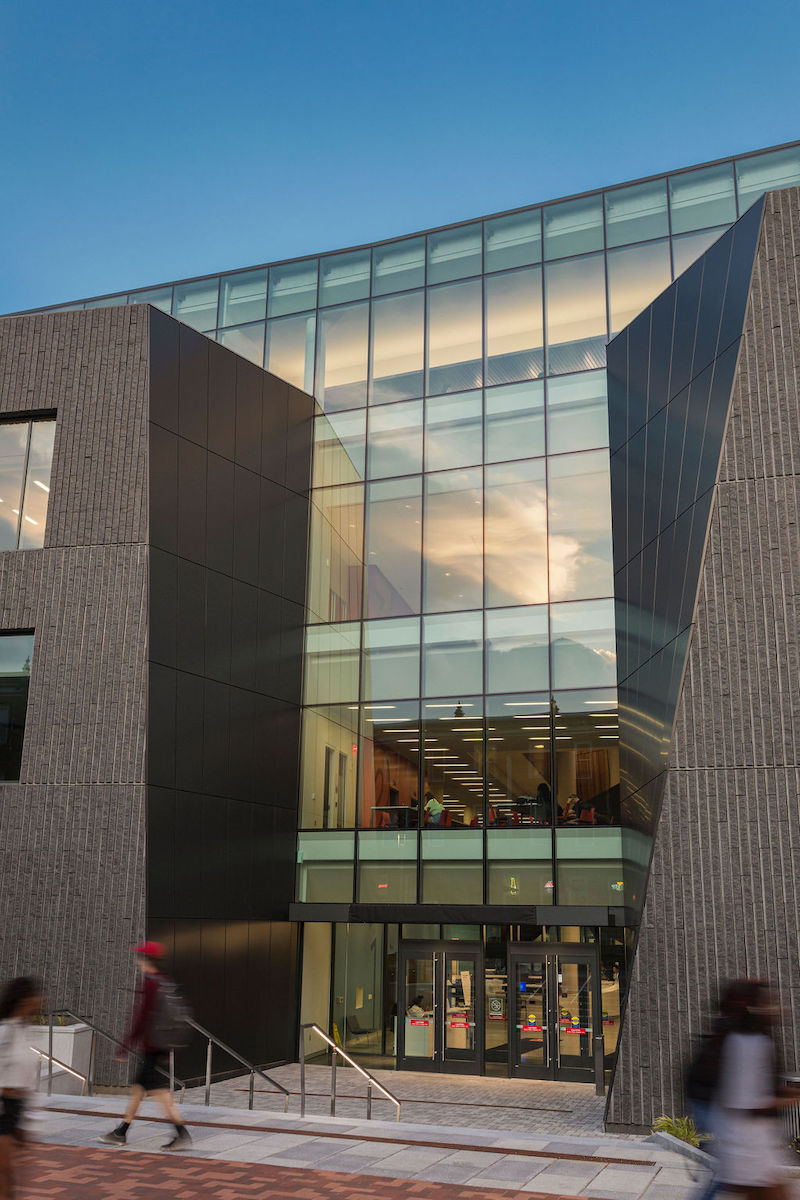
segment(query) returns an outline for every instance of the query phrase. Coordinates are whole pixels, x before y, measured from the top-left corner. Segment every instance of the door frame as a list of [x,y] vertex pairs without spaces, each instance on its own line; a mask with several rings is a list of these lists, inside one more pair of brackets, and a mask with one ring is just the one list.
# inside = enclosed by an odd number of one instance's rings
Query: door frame
[[[600,975],[599,946],[595,943],[569,943],[517,942],[508,944],[507,980],[508,984],[509,1077],[597,1083],[598,1053],[603,1053],[602,996]],[[590,1050],[591,1068],[560,1067],[556,1054],[550,1052],[559,1035],[560,1000],[557,973],[557,962],[585,964],[590,968],[592,1036]],[[516,964],[521,961],[542,961],[545,969],[545,990],[544,1009],[547,1032],[545,1040],[549,1061],[540,1067],[521,1065],[519,1061],[519,1033],[517,1028],[518,994],[516,983]]]
[[[397,1006],[397,1069],[452,1074],[484,1074],[484,972],[483,947],[480,942],[442,941],[401,941],[398,948]],[[469,958],[474,964],[475,1012],[475,1060],[446,1059],[444,1039],[446,1012],[443,991],[446,956]],[[407,1058],[405,1054],[405,1013],[408,1002],[406,994],[406,959],[430,957],[434,960],[434,1059]]]

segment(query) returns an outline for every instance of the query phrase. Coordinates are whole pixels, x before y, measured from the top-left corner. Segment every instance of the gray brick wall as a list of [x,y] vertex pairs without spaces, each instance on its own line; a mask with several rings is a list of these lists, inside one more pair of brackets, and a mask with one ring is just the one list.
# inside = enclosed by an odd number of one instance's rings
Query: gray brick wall
[[58,414],[45,549],[0,553],[0,629],[34,628],[35,642],[20,783],[0,783],[0,919],[5,935],[0,943],[0,978],[27,970],[42,974],[53,1003],[74,1005],[114,1030],[123,1024],[133,981],[129,948],[145,929],[145,748],[147,604],[147,517],[148,309],[135,307],[3,319],[0,323],[0,415],[55,408]]
[[781,1045],[786,1069],[800,1070],[800,942],[798,935],[800,856],[800,664],[797,645],[800,622],[800,260],[800,188],[767,194],[732,403],[650,875],[607,1119],[611,1126],[649,1126],[656,1115],[683,1111],[682,1073],[693,1035],[700,1031],[711,993],[719,981],[740,974],[767,975],[777,983],[786,1004]]

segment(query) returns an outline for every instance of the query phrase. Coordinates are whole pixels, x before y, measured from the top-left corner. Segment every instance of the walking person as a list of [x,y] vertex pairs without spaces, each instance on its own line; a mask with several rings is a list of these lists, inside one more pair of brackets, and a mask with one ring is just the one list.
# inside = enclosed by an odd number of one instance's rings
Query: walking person
[[15,1192],[14,1179],[19,1149],[23,1141],[22,1120],[26,1103],[37,1084],[37,1063],[30,1050],[26,1027],[32,1017],[42,1010],[42,987],[36,979],[29,977],[18,977],[8,983],[0,999],[0,1200],[11,1200]]
[[781,1109],[797,1101],[796,1093],[780,1086],[773,1033],[780,1009],[768,984],[764,980],[742,979],[729,986],[725,999],[726,1030],[721,1049],[719,1078],[714,1097],[712,1125],[717,1140],[718,1162],[716,1181],[721,1190],[745,1195],[752,1200],[788,1200],[788,1157],[779,1115]]
[[136,1002],[128,1033],[123,1044],[123,1053],[118,1056],[118,1061],[126,1061],[127,1054],[138,1045],[144,1056],[136,1077],[123,1121],[101,1139],[107,1143],[120,1146],[126,1145],[128,1131],[145,1096],[149,1095],[160,1104],[166,1116],[175,1125],[175,1135],[161,1148],[165,1150],[185,1150],[193,1144],[163,1073],[168,1067],[168,1054],[174,1043],[170,1037],[168,1027],[172,1018],[165,1012],[168,995],[175,995],[174,984],[159,970],[164,951],[162,944],[152,941],[147,941],[133,948],[140,977]]

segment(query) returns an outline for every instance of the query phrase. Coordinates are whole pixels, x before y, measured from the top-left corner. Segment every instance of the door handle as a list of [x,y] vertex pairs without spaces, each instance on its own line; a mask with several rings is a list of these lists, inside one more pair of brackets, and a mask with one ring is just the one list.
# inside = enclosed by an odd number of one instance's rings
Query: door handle
[[[443,1059],[444,1028],[443,1007],[439,1002],[438,973],[439,957],[438,953],[433,953],[433,1009],[434,1031],[434,1043],[433,1054],[434,1062],[438,1058]],[[439,1043],[437,1050],[437,1039]]]

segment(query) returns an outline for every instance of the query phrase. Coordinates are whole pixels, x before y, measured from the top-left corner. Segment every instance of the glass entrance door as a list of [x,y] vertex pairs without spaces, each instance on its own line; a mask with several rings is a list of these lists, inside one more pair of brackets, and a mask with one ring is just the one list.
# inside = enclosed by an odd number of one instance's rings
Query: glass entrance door
[[603,1032],[597,1018],[601,1012],[596,957],[593,951],[553,946],[517,946],[510,951],[509,978],[511,982],[509,1022],[511,1036],[509,1040],[510,1073],[516,1076],[591,1082],[594,1077],[594,1039]]
[[398,1066],[403,1069],[474,1073],[481,1073],[483,1038],[482,983],[480,976],[480,951],[446,943],[426,943],[402,945],[398,997]]

